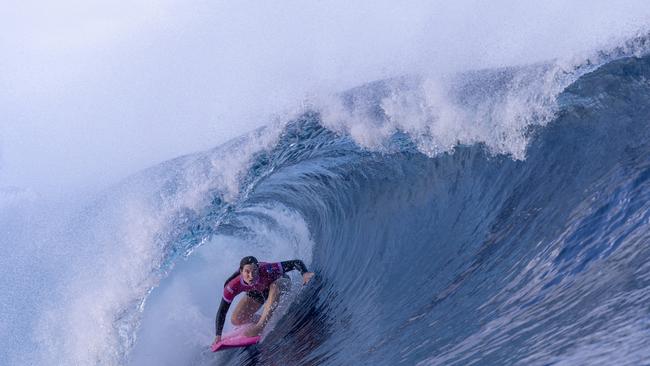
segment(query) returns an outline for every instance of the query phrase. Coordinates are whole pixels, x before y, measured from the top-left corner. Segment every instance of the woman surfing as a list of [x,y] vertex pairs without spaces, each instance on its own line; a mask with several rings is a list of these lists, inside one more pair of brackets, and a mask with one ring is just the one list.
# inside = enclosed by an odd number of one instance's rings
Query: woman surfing
[[[292,270],[298,270],[302,274],[303,284],[307,284],[315,274],[308,271],[304,263],[300,260],[294,260],[272,263],[259,262],[254,256],[246,256],[240,262],[239,270],[232,275],[224,284],[223,297],[217,312],[215,324],[216,328],[216,336],[213,345],[221,341],[221,336],[227,313],[233,300],[239,294],[245,291],[247,296],[238,303],[232,315],[232,323],[236,326],[253,323],[253,325],[244,332],[245,337],[257,337],[263,330],[277,306],[282,295],[290,287],[290,279],[285,273]],[[263,313],[257,316],[256,312],[264,305]]]

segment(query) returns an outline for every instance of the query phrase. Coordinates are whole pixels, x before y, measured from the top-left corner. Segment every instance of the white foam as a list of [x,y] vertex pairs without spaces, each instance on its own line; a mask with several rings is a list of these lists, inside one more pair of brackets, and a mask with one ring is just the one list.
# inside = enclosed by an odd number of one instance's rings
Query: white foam
[[[372,150],[382,150],[390,137],[399,132],[408,134],[421,152],[429,156],[452,151],[455,146],[484,143],[493,154],[504,154],[516,159],[524,159],[530,136],[529,131],[531,126],[544,126],[554,118],[558,109],[557,98],[562,91],[581,76],[609,61],[623,57],[648,54],[649,48],[644,42],[633,38],[625,43],[619,39],[599,51],[579,52],[569,57],[540,64],[504,69],[504,73],[511,74],[508,78],[483,79],[478,81],[484,90],[475,93],[469,103],[458,96],[458,89],[471,78],[478,78],[479,72],[474,76],[463,73],[452,75],[438,75],[432,74],[415,77],[417,81],[406,87],[399,81],[388,81],[389,94],[379,101],[378,105],[385,117],[378,117],[368,110],[373,107],[372,101],[350,108],[345,98],[326,96],[317,97],[316,104],[321,111],[324,125],[332,130],[351,136],[361,147]],[[498,86],[492,84],[504,83]]]

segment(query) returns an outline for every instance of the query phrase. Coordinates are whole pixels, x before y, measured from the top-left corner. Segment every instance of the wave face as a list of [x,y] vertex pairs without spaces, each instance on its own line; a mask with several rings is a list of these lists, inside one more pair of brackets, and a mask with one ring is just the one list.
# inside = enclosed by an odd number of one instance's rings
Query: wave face
[[[286,127],[274,148],[257,156],[248,173],[249,190],[214,229],[215,240],[197,249],[195,257],[215,258],[216,242],[228,237],[260,243],[237,254],[253,251],[275,258],[300,253],[290,248],[277,252],[272,240],[258,238],[273,232],[299,247],[308,244],[310,264],[318,279],[297,293],[259,346],[214,356],[192,344],[185,364],[324,364],[443,365],[492,364],[560,365],[597,364],[639,365],[650,362],[650,319],[647,312],[650,296],[650,57],[615,60],[573,82],[559,95],[554,119],[548,125],[532,127],[525,160],[492,154],[485,144],[460,145],[433,157],[423,154],[412,140],[398,134],[391,139],[392,150],[375,152],[359,148],[351,138],[325,129],[319,113],[307,112]],[[146,309],[142,329],[156,329],[136,343],[133,363],[147,363],[153,353],[142,349],[161,347],[159,320],[147,320]],[[185,282],[195,284],[202,265],[191,257],[178,273],[194,273]],[[212,287],[216,294],[200,312],[208,322],[218,301],[220,277]],[[163,307],[174,298],[153,295],[151,308]],[[224,274],[236,266],[237,255],[233,255]],[[309,233],[287,235],[298,227]],[[164,284],[160,293],[177,293]],[[201,340],[210,341],[209,333]]]
[[[210,151],[178,158],[133,177],[93,202],[64,234],[78,239],[57,263],[78,263],[53,284],[44,282],[39,293],[28,298],[39,316],[23,327],[34,332],[24,345],[40,350],[34,355],[9,355],[7,359],[16,364],[303,365],[397,364],[448,365],[550,365],[603,364],[634,365],[650,363],[650,316],[650,88],[650,57],[621,57],[572,75],[541,65],[522,73],[507,69],[466,74],[444,96],[474,109],[437,108],[444,104],[429,83],[409,78],[374,83],[345,94],[336,110],[309,109],[287,124],[267,127]],[[252,254],[269,261],[301,257],[318,276],[304,289],[294,274],[293,289],[282,303],[261,344],[244,350],[213,354],[207,351],[224,280],[235,268],[240,257]],[[446,135],[426,124],[451,117],[454,130]],[[342,118],[357,119],[380,135],[363,135],[357,127],[340,122]],[[537,94],[520,92],[528,87],[545,89]],[[424,107],[422,93],[437,103]]]

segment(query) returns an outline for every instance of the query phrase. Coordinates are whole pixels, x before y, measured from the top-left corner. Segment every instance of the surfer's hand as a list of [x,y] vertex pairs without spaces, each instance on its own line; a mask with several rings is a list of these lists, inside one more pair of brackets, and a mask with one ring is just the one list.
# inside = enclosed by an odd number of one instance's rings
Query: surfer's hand
[[303,277],[303,285],[307,284],[311,279],[314,275],[314,273],[312,272],[307,272],[302,275]]

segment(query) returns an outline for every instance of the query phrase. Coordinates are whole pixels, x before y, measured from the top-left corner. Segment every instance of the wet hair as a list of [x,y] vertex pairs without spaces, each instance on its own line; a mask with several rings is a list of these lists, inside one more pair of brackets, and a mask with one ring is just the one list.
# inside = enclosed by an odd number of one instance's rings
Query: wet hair
[[247,256],[243,258],[242,258],[240,262],[240,272],[246,264],[253,264],[257,265],[258,264],[258,260],[253,256]]

